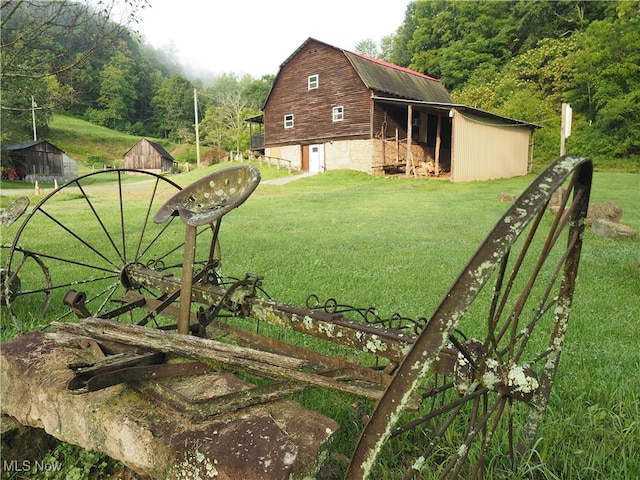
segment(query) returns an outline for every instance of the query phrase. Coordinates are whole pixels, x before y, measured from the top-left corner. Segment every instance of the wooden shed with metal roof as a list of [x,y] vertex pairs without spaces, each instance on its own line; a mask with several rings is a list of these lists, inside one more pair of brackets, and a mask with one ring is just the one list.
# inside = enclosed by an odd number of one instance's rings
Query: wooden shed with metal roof
[[450,176],[452,181],[486,180],[527,174],[530,166],[535,125],[526,122],[504,117],[455,103],[440,81],[432,77],[376,59],[335,47],[312,38],[308,39],[282,63],[263,107],[264,137],[264,155],[287,160],[300,171],[317,172],[336,169],[353,169],[375,174],[392,173],[421,176]]
[[45,140],[38,140],[17,144],[11,144],[2,146],[10,160],[11,168],[13,168],[18,179],[29,182],[53,182],[65,183],[78,177],[78,171],[77,162],[69,157],[60,148]]
[[123,168],[130,169],[134,169],[148,171],[156,173],[170,172],[174,171],[177,166],[177,162],[165,149],[161,144],[149,140],[145,138],[141,138],[132,148],[127,151],[124,157],[124,161]]

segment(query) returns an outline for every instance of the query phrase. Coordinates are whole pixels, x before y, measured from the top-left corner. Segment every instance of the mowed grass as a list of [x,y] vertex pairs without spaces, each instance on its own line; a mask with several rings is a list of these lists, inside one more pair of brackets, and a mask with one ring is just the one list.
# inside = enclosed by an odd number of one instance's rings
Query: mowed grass
[[[499,193],[519,194],[535,177],[457,184],[444,181],[373,177],[359,172],[339,171],[309,177],[281,186],[262,183],[246,203],[223,218],[221,233],[223,275],[242,277],[247,271],[264,276],[264,289],[276,300],[303,306],[309,293],[357,306],[375,306],[383,316],[396,312],[415,318],[430,315],[464,265],[509,205],[496,200]],[[640,242],[600,239],[587,230],[567,341],[536,448],[543,464],[526,466],[511,478],[543,478],[640,479],[640,350],[637,343],[640,336]],[[618,201],[624,210],[622,222],[640,231],[640,175],[596,171],[591,202]],[[329,395],[317,394],[315,407],[343,422],[354,421],[351,401],[336,401]],[[205,169],[170,177],[182,187],[213,169]],[[24,313],[27,331],[45,325],[50,319]],[[17,332],[3,311],[3,342],[13,337]],[[17,229],[17,224],[2,231],[2,243],[10,242]],[[264,179],[282,176],[282,172],[262,167]],[[2,206],[9,202],[11,191],[3,191]],[[43,237],[40,242],[54,242],[58,239]]]

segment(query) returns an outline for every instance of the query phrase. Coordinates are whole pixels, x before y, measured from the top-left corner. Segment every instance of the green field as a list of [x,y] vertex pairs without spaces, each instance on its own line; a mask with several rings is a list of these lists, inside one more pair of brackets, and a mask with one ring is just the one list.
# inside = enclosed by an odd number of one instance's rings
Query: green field
[[[428,317],[448,290],[454,279],[508,205],[497,200],[499,193],[519,194],[535,177],[455,184],[443,181],[375,177],[351,171],[337,171],[305,178],[282,186],[261,184],[246,203],[223,219],[221,234],[223,275],[241,277],[248,271],[264,275],[264,288],[274,299],[302,306],[310,293],[358,306],[375,306],[383,315],[398,312],[411,318]],[[640,330],[640,242],[597,238],[587,229],[566,345],[536,448],[542,463],[527,465],[508,478],[619,479],[640,479],[640,374],[640,350],[637,346]],[[640,231],[640,178],[637,174],[595,172],[591,202],[618,201],[624,210],[622,222]],[[323,412],[343,419],[353,403],[345,398],[344,405],[311,393],[301,399]],[[20,322],[26,331],[44,326],[61,307],[52,306],[48,317],[39,318],[27,309],[20,311]],[[52,208],[74,213],[82,202],[69,194],[50,200]],[[183,186],[214,170],[210,168],[168,178]],[[18,332],[3,310],[2,340],[7,341]],[[19,225],[2,230],[2,243],[10,243]],[[262,167],[265,180],[284,175],[274,168]],[[17,195],[3,188],[2,207]],[[351,440],[339,438],[336,447],[338,451]],[[31,195],[32,205],[41,198]]]

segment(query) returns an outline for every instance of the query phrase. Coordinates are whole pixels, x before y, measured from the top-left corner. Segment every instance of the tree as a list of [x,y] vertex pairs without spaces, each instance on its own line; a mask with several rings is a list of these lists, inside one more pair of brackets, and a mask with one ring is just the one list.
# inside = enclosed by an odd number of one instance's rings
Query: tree
[[356,44],[355,51],[363,55],[373,58],[380,58],[380,53],[378,47],[375,41],[370,38],[365,39],[361,41]]
[[100,76],[100,95],[98,99],[98,104],[103,107],[101,114],[102,121],[97,122],[115,129],[126,130],[129,125],[129,119],[133,116],[137,94],[136,86],[139,80],[135,74],[133,61],[122,52],[118,52],[114,55],[109,63],[103,69]]
[[273,76],[265,76],[257,80],[248,75],[243,76],[239,81],[234,74],[225,74],[216,78],[206,93],[210,98],[210,105],[206,110],[201,126],[205,141],[211,144],[216,145],[227,150],[245,151],[249,144],[249,134],[246,118],[259,114],[273,81]]
[[572,66],[572,82],[566,90],[566,98],[581,109],[589,121],[588,133],[580,144],[589,144],[591,140],[599,144],[601,154],[617,157],[635,157],[640,165],[640,132],[637,127],[640,122],[640,52],[637,47],[640,43],[640,5],[635,2],[619,2],[616,6],[616,10],[603,20],[593,22],[582,32],[578,35],[576,41],[581,46],[571,53],[569,60]]
[[[36,118],[39,128],[47,125],[52,109],[64,106],[72,100],[74,91],[72,84],[64,81],[64,77],[88,65],[91,60],[121,39],[129,35],[128,27],[135,19],[139,9],[147,5],[147,0],[104,0],[96,4],[90,0],[81,1],[63,0],[56,1],[40,0],[3,0],[0,4],[1,65],[0,72],[3,118],[2,141],[22,141],[31,127],[30,114],[32,94],[37,100],[38,108]],[[126,12],[119,19],[120,24],[112,20],[116,12]]]
[[391,56],[393,62],[439,78],[449,90],[461,88],[477,68],[485,68],[490,65],[502,67],[512,58],[533,48],[544,38],[555,39],[569,37],[574,32],[584,29],[591,21],[602,18],[612,8],[610,2],[599,2],[564,0],[549,2],[538,2],[519,0],[504,2],[437,0],[418,0],[408,5],[403,25],[397,29]]
[[180,74],[175,73],[169,78],[162,81],[157,93],[152,102],[156,110],[162,128],[166,137],[174,141],[180,142],[191,141],[195,139],[194,125],[195,121],[193,95],[194,88],[192,83]]

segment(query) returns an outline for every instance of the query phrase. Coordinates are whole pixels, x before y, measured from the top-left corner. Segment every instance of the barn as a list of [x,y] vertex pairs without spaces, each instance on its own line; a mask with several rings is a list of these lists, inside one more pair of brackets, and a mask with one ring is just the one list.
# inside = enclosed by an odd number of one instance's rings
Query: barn
[[439,80],[411,70],[333,46],[309,37],[281,65],[271,90],[263,106],[263,115],[250,120],[264,122],[258,141],[251,144],[261,145],[260,152],[269,157],[287,160],[300,171],[317,172],[338,169],[354,169],[374,174],[395,173],[418,176],[445,176],[456,182],[510,177],[525,174],[530,170],[535,125],[455,103]]
[[127,151],[124,157],[124,163],[123,167],[127,169],[134,169],[148,171],[156,173],[169,172],[175,171],[178,162],[165,150],[163,146],[156,142],[151,141],[145,138],[141,138],[132,148]]
[[67,156],[65,152],[47,141],[42,140],[16,144],[7,145],[3,147],[9,158],[18,179],[28,182],[54,182],[65,183],[78,177],[78,171],[77,162]]

